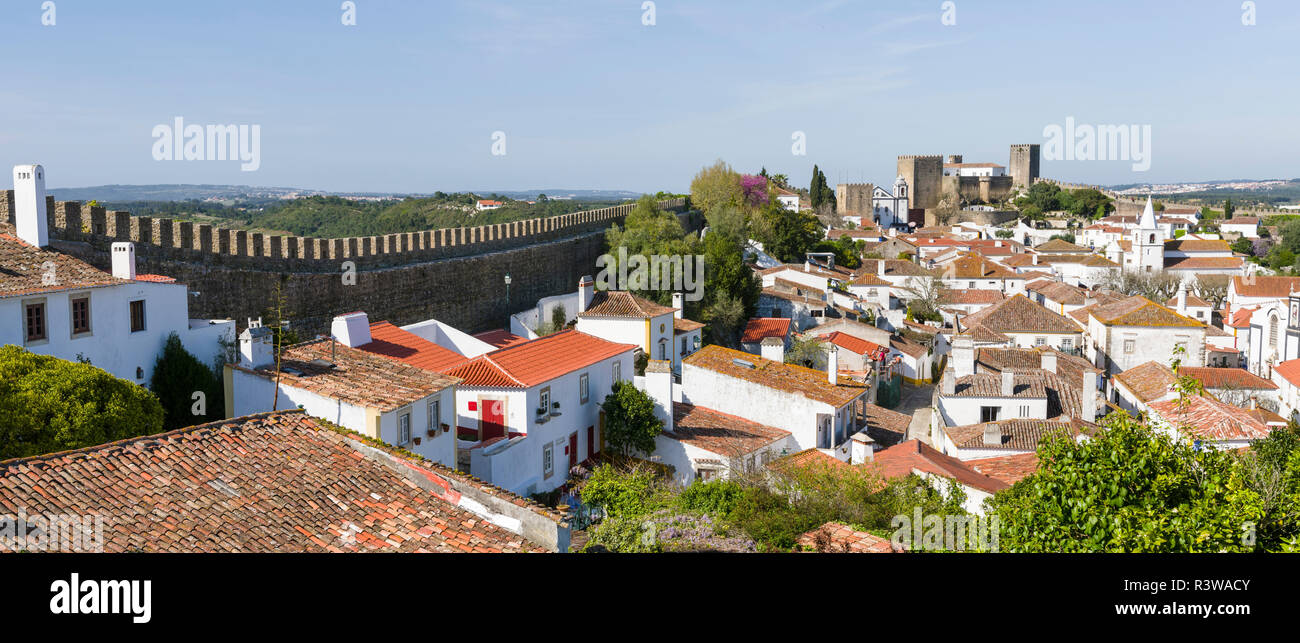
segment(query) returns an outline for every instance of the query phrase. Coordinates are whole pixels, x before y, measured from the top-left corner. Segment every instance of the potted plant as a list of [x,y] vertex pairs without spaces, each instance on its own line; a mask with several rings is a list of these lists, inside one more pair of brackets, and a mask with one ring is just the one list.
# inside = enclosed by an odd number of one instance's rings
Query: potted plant
[[552,405],[551,415],[556,416],[560,415],[560,403],[555,401]]
[[414,444],[418,446],[419,445],[421,444],[421,438],[417,436],[418,437],[414,437]]

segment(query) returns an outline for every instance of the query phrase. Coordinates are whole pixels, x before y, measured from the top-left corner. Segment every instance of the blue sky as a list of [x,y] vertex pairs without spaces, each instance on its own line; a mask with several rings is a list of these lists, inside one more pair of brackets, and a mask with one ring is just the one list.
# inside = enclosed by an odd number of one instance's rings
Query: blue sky
[[[1300,2],[1257,0],[1256,26],[1242,26],[1242,2],[1006,2],[956,0],[956,25],[941,25],[941,1],[724,2],[656,0],[654,26],[643,26],[641,0],[557,0],[533,2],[356,0],[356,26],[341,25],[341,0],[183,2],[56,0],[55,26],[41,26],[41,0],[5,0],[0,47],[8,63],[0,91],[0,163],[44,163],[52,188],[121,183],[226,183],[352,191],[407,191],[572,188],[685,191],[696,170],[720,157],[744,172],[766,167],[806,186],[815,162],[833,183],[847,180],[892,182],[898,154],[963,154],[966,161],[1007,162],[1009,143],[1044,143],[1043,128],[1071,116],[1079,123],[1152,125],[1152,165],[1136,173],[1127,161],[1045,161],[1043,175],[1086,183],[1300,177],[1300,81]],[[238,161],[154,161],[152,129],[178,116],[197,124],[260,124],[262,164],[256,172],[240,172]],[[791,155],[791,135],[806,133],[807,156]],[[493,131],[506,133],[506,155],[491,155]]]

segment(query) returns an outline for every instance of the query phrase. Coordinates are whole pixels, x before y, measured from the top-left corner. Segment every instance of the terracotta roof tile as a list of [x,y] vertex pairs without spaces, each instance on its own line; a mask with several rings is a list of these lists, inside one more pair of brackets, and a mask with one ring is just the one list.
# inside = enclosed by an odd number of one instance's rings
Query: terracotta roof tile
[[1141,296],[1134,296],[1117,302],[1098,306],[1090,311],[1091,316],[1107,326],[1194,327],[1205,327],[1203,323],[1192,318],[1185,316]]
[[80,260],[56,251],[38,248],[28,244],[9,234],[0,233],[0,298],[118,284],[127,282]]
[[890,540],[867,532],[859,531],[841,523],[829,522],[800,536],[796,543],[806,551],[817,553],[894,553],[893,547]]
[[682,318],[674,318],[673,323],[674,333],[677,334],[688,333],[703,328],[706,324],[699,322]]
[[526,342],[517,344],[479,356],[449,370],[448,374],[463,378],[465,386],[500,388],[525,388],[535,386],[617,355],[635,350],[638,346],[612,342],[573,330],[567,330]]
[[1002,301],[1006,298],[1000,291],[989,289],[944,289],[941,294],[940,305],[950,306],[955,305],[991,305]]
[[1165,365],[1154,361],[1150,361],[1116,374],[1113,377],[1131,391],[1141,402],[1148,403],[1166,396],[1176,381],[1176,375]]
[[982,325],[998,333],[1018,332],[1065,333],[1078,333],[1079,329],[1077,325],[1066,318],[1030,300],[1023,295],[1018,294],[1010,298],[971,314],[961,320],[962,324],[968,326]]
[[1294,360],[1283,361],[1274,367],[1274,371],[1280,375],[1289,382],[1292,386],[1300,386],[1300,359],[1292,359]]
[[799,395],[837,407],[843,406],[863,395],[866,389],[829,384],[826,372],[795,365],[772,361],[754,355],[715,345],[707,345],[684,359],[683,363],[778,390]]
[[1199,270],[1222,269],[1241,269],[1244,265],[1244,260],[1240,257],[1165,257],[1164,268],[1170,270]]
[[1012,485],[1024,478],[1037,472],[1038,468],[1038,458],[1036,452],[1030,452],[975,460],[970,463],[975,470],[990,476],[1007,484]]
[[[962,426],[947,427],[943,430],[959,448],[968,449],[1012,450],[1016,451],[1035,452],[1041,440],[1054,435],[1076,435],[1095,426],[1078,420],[1066,421],[1031,419],[1013,419]],[[985,429],[989,426],[996,426],[1001,434],[1001,444],[989,445],[984,441]]]
[[753,318],[747,321],[741,340],[742,343],[757,343],[768,337],[786,338],[789,334],[792,319],[788,318]]
[[1271,429],[1267,425],[1238,408],[1206,396],[1193,396],[1182,400],[1176,399],[1150,403],[1151,411],[1177,430],[1194,437],[1209,440],[1252,440],[1267,437]]
[[728,458],[741,457],[757,451],[791,436],[790,432],[703,407],[676,402],[673,406],[674,420],[672,432],[663,432],[664,436]]
[[1207,389],[1252,389],[1275,390],[1279,387],[1269,380],[1254,374],[1242,368],[1192,367],[1183,366],[1179,368],[1178,374],[1192,377],[1201,383]]
[[875,453],[873,459],[886,478],[904,477],[918,471],[955,480],[962,484],[991,493],[1007,488],[1008,484],[975,470],[970,464],[944,454],[918,440],[910,440]]
[[371,323],[370,330],[372,341],[356,347],[360,350],[392,358],[415,367],[430,371],[443,372],[468,360],[465,356],[406,331],[386,321]]
[[675,312],[675,308],[665,306],[625,291],[601,291],[594,294],[591,304],[585,311],[578,314],[579,317],[626,317],[645,318],[658,316]]
[[1232,288],[1238,295],[1261,298],[1287,298],[1293,289],[1300,290],[1300,277],[1272,276],[1252,275],[1248,276],[1232,276]]
[[516,335],[504,329],[496,329],[473,334],[472,336],[499,349],[504,348],[528,341],[527,338]]
[[[448,481],[469,482],[443,467],[381,449],[382,455],[369,455],[357,437],[326,428],[300,411],[284,411],[226,420],[89,448],[0,463],[0,507],[40,508],[41,512],[104,516],[104,550],[111,552],[522,552],[543,550],[525,539],[457,506]],[[400,459],[404,467],[434,483],[429,489],[414,485],[403,473],[383,461],[385,456]],[[528,501],[508,493],[507,501],[521,505]]]

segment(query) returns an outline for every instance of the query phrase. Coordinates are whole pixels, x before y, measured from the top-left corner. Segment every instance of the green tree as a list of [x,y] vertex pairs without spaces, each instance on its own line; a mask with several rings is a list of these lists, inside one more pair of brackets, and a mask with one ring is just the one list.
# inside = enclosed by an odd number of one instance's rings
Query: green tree
[[1069,194],[1068,211],[1075,216],[1087,218],[1096,218],[1105,216],[1114,209],[1113,200],[1098,190],[1092,188],[1074,189]]
[[726,206],[740,206],[742,202],[742,192],[739,174],[719,158],[715,163],[700,170],[692,180],[690,188],[692,204],[707,214],[718,208]]
[[[606,232],[606,242],[607,252],[616,259],[604,268],[614,275],[618,272],[617,260],[620,246],[625,248],[627,256],[639,255],[648,258],[654,255],[680,256],[686,259],[698,253],[698,240],[684,230],[677,216],[661,209],[652,197],[645,196],[640,199],[621,227],[614,223]],[[667,305],[671,298],[671,291],[662,285],[656,290],[649,290],[649,283],[643,289],[629,288],[635,294]],[[671,283],[686,283],[680,268],[675,268]]]
[[814,336],[797,336],[791,342],[791,346],[784,354],[784,363],[793,364],[819,370],[826,368],[829,348],[824,340]]
[[1224,203],[1224,207],[1223,216],[1225,220],[1234,218],[1235,207],[1232,203],[1231,199],[1226,199]]
[[[166,341],[162,352],[156,360],[150,382],[150,388],[157,397],[164,411],[164,431],[218,420],[224,418],[224,399],[222,381],[212,370],[187,351],[176,333],[171,333]],[[196,393],[201,393],[203,397],[196,399]]]
[[821,239],[821,228],[816,217],[811,214],[787,210],[777,205],[768,205],[758,214],[766,220],[770,236],[760,239],[764,245],[764,249],[768,254],[785,263],[795,263],[803,261],[807,252]]
[[653,453],[655,449],[655,438],[663,431],[663,421],[655,415],[655,401],[646,393],[638,389],[629,381],[624,380],[615,384],[613,390],[602,403],[602,409],[605,414],[605,434],[606,444],[617,452],[625,456],[629,456],[636,452]]
[[1253,243],[1249,238],[1241,237],[1232,243],[1231,248],[1233,252],[1249,256],[1253,256]]
[[122,439],[156,433],[162,430],[164,413],[161,405],[153,393],[131,382],[117,378],[94,366],[31,353],[17,346],[7,345],[0,348],[0,460],[82,448]]
[[1051,436],[1038,445],[1039,470],[988,501],[1000,522],[1000,547],[1005,551],[1030,552],[1214,552],[1250,550],[1243,540],[1246,523],[1257,523],[1264,515],[1258,495],[1249,489],[1228,452],[1196,448],[1190,441],[1176,440],[1122,413],[1108,415],[1104,427],[1082,442],[1065,435]]

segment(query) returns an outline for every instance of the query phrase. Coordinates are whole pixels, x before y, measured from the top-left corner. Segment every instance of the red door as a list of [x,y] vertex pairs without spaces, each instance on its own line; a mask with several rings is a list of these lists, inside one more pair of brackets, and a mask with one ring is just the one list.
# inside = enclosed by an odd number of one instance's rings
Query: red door
[[578,462],[578,433],[574,432],[569,436],[569,446],[568,450],[569,454],[569,468],[571,469],[577,466]]
[[480,421],[481,439],[486,440],[506,435],[505,426],[504,400],[483,400],[480,405]]

